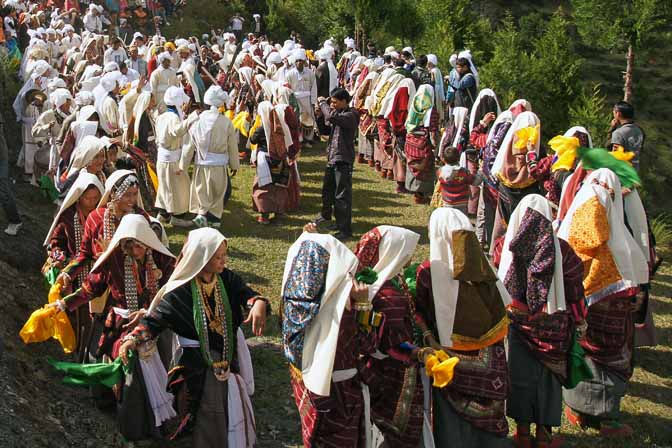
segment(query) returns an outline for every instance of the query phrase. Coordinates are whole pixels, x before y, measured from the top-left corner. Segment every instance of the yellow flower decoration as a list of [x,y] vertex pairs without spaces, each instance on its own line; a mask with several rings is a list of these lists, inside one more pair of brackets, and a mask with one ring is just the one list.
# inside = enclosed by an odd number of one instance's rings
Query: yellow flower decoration
[[539,136],[540,126],[536,125],[537,126],[522,128],[515,132],[517,140],[514,144],[514,148],[517,152],[521,152],[526,153],[527,151],[528,142],[534,146],[538,140]]
[[549,145],[556,155],[556,159],[552,166],[552,172],[560,170],[571,170],[574,166],[577,155],[577,151],[580,146],[580,142],[578,138],[574,137],[567,137],[559,135],[549,141]]
[[311,61],[315,60],[315,58],[313,50],[306,50],[306,57]]
[[459,358],[455,357],[451,357],[442,350],[438,350],[426,358],[425,365],[426,372],[428,376],[433,378],[433,386],[439,388],[443,388],[452,382],[454,374],[454,368],[459,362]]
[[[253,124],[249,132],[249,136],[255,135],[254,134],[258,128],[262,126],[261,116],[257,115]],[[256,150],[258,146],[258,145],[254,144],[251,144],[250,146],[252,150]]]
[[620,161],[624,161],[632,165],[632,160],[635,156],[635,152],[627,151],[620,145],[615,145],[610,153],[613,157]]
[[[25,344],[45,341],[48,339],[53,338],[59,341],[65,353],[72,353],[76,348],[76,338],[67,314],[54,307],[48,308],[46,306],[32,313],[28,320],[20,331],[20,336]],[[48,295],[49,304],[61,298],[61,284],[54,284],[51,288]]]
[[250,124],[250,118],[248,112],[244,111],[239,113],[232,121],[233,121],[234,128],[238,130],[244,137],[248,137],[249,128]]

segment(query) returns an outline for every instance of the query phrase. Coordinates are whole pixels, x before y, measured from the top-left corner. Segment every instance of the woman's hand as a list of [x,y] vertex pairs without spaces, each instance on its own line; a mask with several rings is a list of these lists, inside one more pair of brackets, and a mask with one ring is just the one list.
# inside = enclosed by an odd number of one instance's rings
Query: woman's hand
[[136,344],[134,340],[133,339],[129,339],[122,343],[122,344],[119,349],[119,356],[121,357],[123,365],[128,365],[128,353],[130,350],[134,350],[136,348]]
[[62,288],[63,291],[67,290],[70,288],[71,284],[71,278],[68,273],[62,272],[57,276],[56,283],[60,284]]
[[350,295],[351,299],[355,302],[368,302],[369,296],[368,298],[369,290],[369,285],[366,284],[353,279],[353,286]]
[[316,224],[311,222],[312,223],[308,223],[303,227],[303,231],[309,233],[318,233]]
[[242,323],[252,323],[252,331],[255,336],[262,336],[265,328],[266,322],[266,300],[256,300],[249,313],[247,319]]
[[129,315],[129,323],[128,323],[122,327],[125,329],[133,329],[146,314],[148,312],[144,309],[141,309],[135,312],[134,312]]

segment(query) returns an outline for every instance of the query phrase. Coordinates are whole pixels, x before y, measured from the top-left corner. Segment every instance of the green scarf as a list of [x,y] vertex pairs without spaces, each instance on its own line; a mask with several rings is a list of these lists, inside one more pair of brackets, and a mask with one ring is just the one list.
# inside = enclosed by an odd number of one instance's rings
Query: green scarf
[[79,386],[84,386],[103,385],[110,388],[120,383],[124,377],[132,368],[135,359],[135,355],[133,351],[128,351],[129,364],[124,366],[120,356],[113,363],[105,363],[85,364],[65,362],[59,362],[49,358],[48,362],[58,371],[66,375],[63,380],[64,384]]
[[405,124],[407,132],[413,132],[417,127],[422,126],[425,116],[433,106],[433,99],[429,89],[423,89],[421,95],[419,91],[413,99],[412,104],[408,113],[408,116]]
[[578,153],[584,169],[589,170],[596,170],[600,168],[607,168],[614,172],[620,180],[622,187],[631,188],[642,184],[640,178],[636,170],[627,162],[617,159],[611,155],[609,151],[603,148],[579,148]]

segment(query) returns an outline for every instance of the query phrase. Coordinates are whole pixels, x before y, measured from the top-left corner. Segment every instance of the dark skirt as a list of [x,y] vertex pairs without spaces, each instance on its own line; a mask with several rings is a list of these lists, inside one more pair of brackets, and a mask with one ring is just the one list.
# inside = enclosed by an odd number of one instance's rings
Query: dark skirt
[[211,368],[205,374],[205,380],[193,434],[192,445],[195,448],[227,448],[228,442],[228,381],[221,381],[217,380]]
[[282,214],[287,211],[287,205],[289,201],[289,190],[287,186],[272,183],[263,187],[258,187],[258,179],[255,177],[252,196],[254,210],[260,213],[271,213]]
[[509,350],[508,363],[514,368],[510,368],[510,390],[509,397],[506,403],[506,415],[522,423],[534,423],[549,426],[561,426],[562,398],[562,387],[556,376],[533,355],[518,334],[517,330],[510,325],[508,337]]
[[585,360],[593,375],[593,379],[581,381],[574,389],[563,389],[563,397],[566,404],[573,410],[586,415],[611,420],[619,419],[620,413],[620,403],[627,390],[628,381],[609,371],[586,356]]
[[407,190],[413,193],[421,193],[427,195],[431,195],[434,190],[435,180],[434,176],[426,180],[421,180],[414,176],[411,170],[407,165],[406,169],[406,173],[405,186]]
[[506,436],[501,437],[477,428],[464,419],[457,413],[453,409],[451,404],[446,399],[439,389],[433,388],[433,392],[434,442],[436,447],[469,448],[475,447],[482,448],[498,448],[511,447],[512,445]]

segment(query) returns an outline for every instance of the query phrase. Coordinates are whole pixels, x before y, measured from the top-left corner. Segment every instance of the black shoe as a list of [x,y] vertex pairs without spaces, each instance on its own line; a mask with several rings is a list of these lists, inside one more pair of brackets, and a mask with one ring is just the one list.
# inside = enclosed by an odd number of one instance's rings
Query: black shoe
[[352,234],[347,234],[340,231],[336,233],[335,232],[334,237],[337,239],[342,242],[352,239]]
[[312,221],[315,225],[319,226],[321,223],[331,221],[331,218],[325,218],[324,216],[320,215],[317,218]]

